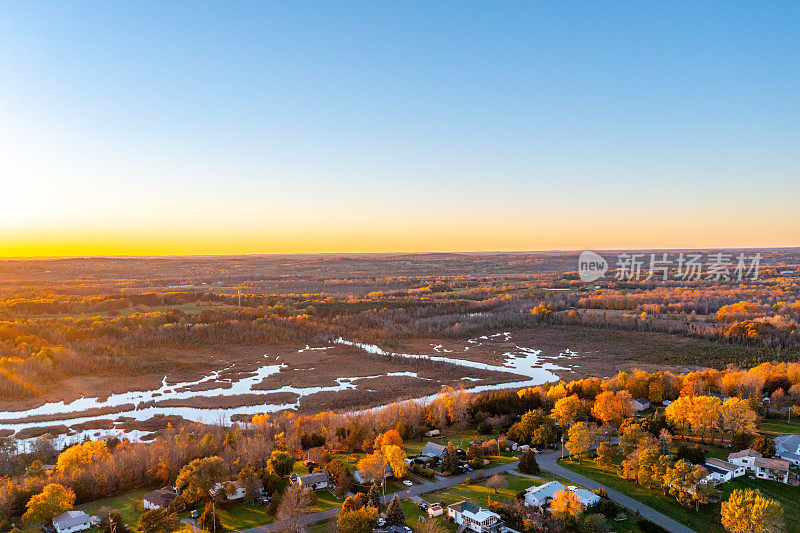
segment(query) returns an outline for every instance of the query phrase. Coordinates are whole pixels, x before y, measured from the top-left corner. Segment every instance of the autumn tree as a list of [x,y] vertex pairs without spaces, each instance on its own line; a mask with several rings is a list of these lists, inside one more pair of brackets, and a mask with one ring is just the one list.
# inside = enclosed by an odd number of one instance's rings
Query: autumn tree
[[758,490],[746,489],[736,489],[731,494],[729,498],[721,504],[721,521],[726,530],[732,533],[774,533],[783,530],[783,522],[782,518],[783,510],[779,503],[763,496]]
[[509,438],[522,444],[527,444],[542,447],[552,444],[556,439],[556,431],[554,421],[540,410],[532,410],[525,413],[520,420],[511,427],[508,433]]
[[612,465],[614,460],[614,448],[610,443],[604,442],[598,446],[597,450],[597,454],[596,463],[601,466],[608,467]]
[[732,437],[737,434],[753,434],[756,432],[757,420],[757,414],[751,406],[750,402],[736,397],[732,397],[725,401],[721,407],[721,425],[724,431],[729,431]]
[[109,451],[106,442],[101,440],[86,441],[86,442],[72,446],[63,451],[58,457],[56,465],[56,470],[61,473],[69,474],[80,468],[92,465],[109,458]]
[[555,493],[550,503],[550,511],[554,517],[564,520],[570,518],[575,518],[583,511],[583,506],[578,499],[574,492],[567,490],[562,490]]
[[378,509],[371,506],[365,506],[360,508],[341,512],[337,518],[336,525],[336,531],[339,533],[371,533],[377,527],[379,514]]
[[209,495],[209,491],[213,488],[215,484],[223,480],[227,472],[224,462],[222,458],[214,456],[194,460],[182,468],[176,480],[176,486],[181,492],[181,498],[188,504],[192,504],[207,498]]
[[591,450],[595,441],[595,436],[594,429],[584,422],[577,422],[568,430],[568,440],[566,446],[570,453],[570,455],[574,455],[578,457],[579,463],[583,454]]
[[198,525],[202,531],[215,532],[221,532],[223,531],[220,519],[215,510],[214,504],[211,502],[207,502],[204,507],[203,513],[198,517]]
[[593,416],[604,423],[610,423],[616,425],[621,424],[623,420],[632,417],[634,410],[633,399],[627,391],[623,390],[618,392],[606,391],[598,394],[593,405],[591,412]]
[[312,507],[316,504],[316,497],[313,491],[296,484],[288,486],[278,506],[276,514],[276,518],[279,524],[280,531],[284,531],[288,533],[300,533],[304,530],[300,522],[300,518],[308,513]]
[[577,395],[573,394],[574,395],[566,396],[556,401],[554,407],[551,411],[551,417],[557,421],[561,427],[566,428],[578,419],[581,409],[581,401]]
[[267,467],[271,472],[280,477],[288,476],[292,471],[294,466],[295,460],[290,454],[284,451],[274,450],[271,454],[270,458],[267,463]]
[[383,449],[383,453],[385,460],[390,466],[392,470],[392,474],[397,478],[401,478],[405,476],[408,469],[407,465],[405,461],[406,455],[402,447],[397,445],[392,444],[390,445],[384,445]]
[[147,510],[140,515],[138,524],[139,530],[143,533],[170,533],[179,529],[181,525],[178,515],[161,508]]
[[27,509],[22,518],[27,522],[32,522],[51,519],[59,514],[71,509],[75,503],[76,495],[72,490],[60,484],[55,483],[51,483],[43,487],[42,492],[32,497],[26,505]]
[[494,490],[495,494],[500,489],[507,488],[508,484],[504,477],[498,473],[492,475],[486,482],[485,486]]

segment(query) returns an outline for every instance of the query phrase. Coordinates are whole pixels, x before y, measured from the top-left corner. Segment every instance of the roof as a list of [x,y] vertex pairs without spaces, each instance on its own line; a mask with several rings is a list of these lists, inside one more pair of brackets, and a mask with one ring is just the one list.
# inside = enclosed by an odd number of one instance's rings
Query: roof
[[555,493],[566,489],[566,487],[561,483],[557,481],[551,481],[538,486],[529,487],[526,492],[534,496],[539,500],[543,500],[547,498],[553,498]]
[[485,509],[469,501],[462,501],[450,505],[449,508],[454,510],[463,514],[471,515],[471,517],[478,522],[482,522],[487,519],[493,517],[499,517],[499,515],[487,509]]
[[586,489],[579,488],[572,491],[580,500],[585,501],[590,501],[599,500],[600,498],[598,495]]
[[83,511],[72,510],[61,514],[53,518],[53,524],[60,529],[70,528],[75,526],[90,523],[90,517]]
[[786,451],[792,454],[800,454],[800,435],[794,434],[789,434],[780,436],[773,438],[777,449],[781,449]]
[[759,458],[757,457],[754,462],[755,466],[760,467],[769,468],[769,469],[786,471],[788,472],[791,463],[785,460],[781,459],[775,459]]
[[438,457],[444,454],[446,447],[440,444],[428,441],[425,445],[422,450],[420,454],[425,456],[432,457]]
[[763,457],[763,454],[753,449],[748,448],[743,450],[729,454],[728,460],[746,457]]
[[723,470],[732,471],[742,468],[742,466],[731,463],[730,462],[715,458],[708,458],[705,462],[707,466],[709,465]]
[[642,405],[651,403],[650,402],[649,399],[645,398],[638,398],[640,399],[636,399],[635,402]]
[[323,482],[327,482],[329,479],[328,473],[324,471],[299,476],[299,480],[301,484],[318,484]]
[[164,488],[153,491],[145,495],[143,499],[161,507],[167,507],[173,500],[177,498],[175,491],[165,486]]

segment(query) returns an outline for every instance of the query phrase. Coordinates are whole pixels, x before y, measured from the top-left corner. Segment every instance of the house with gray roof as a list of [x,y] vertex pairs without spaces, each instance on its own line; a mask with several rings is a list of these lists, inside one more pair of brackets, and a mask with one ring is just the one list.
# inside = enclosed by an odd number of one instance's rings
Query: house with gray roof
[[72,510],[63,513],[52,519],[54,529],[58,533],[71,533],[83,530],[89,529],[91,525],[90,517],[84,511]]
[[776,450],[775,455],[796,465],[800,465],[800,435],[793,434],[779,436],[774,439]]
[[425,445],[421,451],[420,456],[432,458],[437,458],[441,459],[444,455],[446,451],[446,447],[440,444],[428,441]]

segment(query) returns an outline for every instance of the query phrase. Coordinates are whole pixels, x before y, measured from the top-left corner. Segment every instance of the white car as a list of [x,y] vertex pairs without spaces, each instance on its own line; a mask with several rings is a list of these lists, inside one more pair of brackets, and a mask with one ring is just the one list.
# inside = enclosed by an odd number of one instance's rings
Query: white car
[[403,484],[406,486],[412,486],[413,484],[414,483],[410,480],[403,480]]

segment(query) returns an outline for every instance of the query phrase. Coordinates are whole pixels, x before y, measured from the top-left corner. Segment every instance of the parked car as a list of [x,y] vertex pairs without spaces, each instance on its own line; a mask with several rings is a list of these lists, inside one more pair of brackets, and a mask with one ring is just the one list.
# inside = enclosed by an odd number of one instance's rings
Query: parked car
[[426,502],[419,502],[418,504],[418,508],[421,510],[427,510],[429,506]]
[[403,480],[403,484],[406,486],[412,486],[413,484],[414,483],[410,480]]
[[192,510],[190,514],[190,517],[193,519],[197,519],[199,515],[197,510]]

